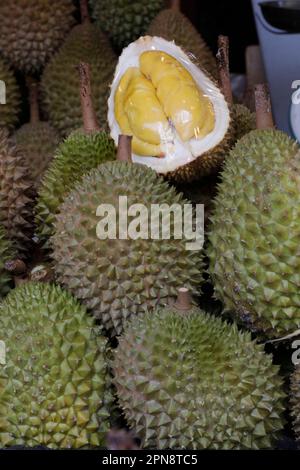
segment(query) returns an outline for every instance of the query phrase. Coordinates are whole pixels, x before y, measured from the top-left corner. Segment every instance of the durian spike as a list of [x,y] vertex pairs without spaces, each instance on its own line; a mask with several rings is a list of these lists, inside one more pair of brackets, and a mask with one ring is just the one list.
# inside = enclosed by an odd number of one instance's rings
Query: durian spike
[[255,95],[256,117],[256,123],[257,129],[271,129],[275,128],[273,119],[271,103],[267,84],[260,84],[255,87]]
[[191,309],[192,307],[192,302],[191,295],[188,289],[186,288],[180,288],[178,291],[177,299],[174,305],[177,310],[182,311],[187,311]]
[[168,7],[174,11],[179,11],[180,13],[181,9],[181,0],[170,0],[169,4],[170,6]]
[[81,23],[86,23],[91,21],[90,18],[88,3],[88,0],[80,0],[80,7],[81,19]]
[[93,104],[92,97],[90,72],[90,68],[89,64],[83,62],[79,64],[80,86],[80,92],[82,112],[85,133],[91,133],[100,130]]
[[229,37],[221,35],[218,38],[218,52],[216,57],[218,66],[220,86],[224,95],[229,106],[232,106],[233,102],[232,90],[231,85],[229,63]]
[[27,81],[27,85],[29,90],[29,94],[30,114],[30,123],[34,124],[35,123],[39,122],[40,118],[39,107],[39,90],[38,83],[30,78],[29,78],[25,81]]
[[27,267],[23,260],[18,259],[14,259],[14,260],[7,261],[5,264],[5,270],[16,276],[26,273],[27,269]]
[[118,161],[132,162],[132,136],[123,135],[119,135],[118,143],[117,158]]

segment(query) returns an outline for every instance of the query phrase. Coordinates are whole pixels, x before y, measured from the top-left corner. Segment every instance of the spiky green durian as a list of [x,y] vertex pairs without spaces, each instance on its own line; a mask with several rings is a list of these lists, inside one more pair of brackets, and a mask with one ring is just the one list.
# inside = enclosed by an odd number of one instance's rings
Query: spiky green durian
[[127,0],[90,0],[93,16],[100,28],[108,34],[116,48],[120,50],[131,42],[135,40],[140,36],[144,34],[153,18],[157,15],[164,5],[164,0],[137,0],[133,1]]
[[290,402],[291,408],[291,413],[293,420],[293,425],[294,433],[298,442],[300,439],[300,366],[297,365],[293,374],[291,378],[291,398]]
[[300,267],[299,246],[300,224],[300,155],[298,145],[282,132],[271,130],[254,131],[242,138],[226,159],[218,194],[215,200],[215,209],[211,224],[209,256],[210,260],[210,272],[215,289],[215,296],[224,303],[226,310],[232,312],[234,318],[240,321],[253,331],[260,331],[271,337],[277,337],[292,332],[300,327]]
[[32,210],[33,202],[32,183],[28,166],[26,161],[20,149],[9,139],[6,131],[0,129],[0,222],[6,230],[7,237],[15,244],[19,256],[24,257],[31,242],[33,222]]
[[186,53],[193,55],[196,63],[199,63],[201,68],[205,68],[211,75],[217,78],[218,76],[216,60],[213,54],[201,36],[187,17],[180,12],[172,9],[165,9],[159,13],[155,19],[151,23],[147,31],[150,36],[156,36],[161,37],[169,41],[175,41],[176,44],[184,49]]
[[76,185],[85,174],[102,163],[110,160],[114,160],[116,155],[116,149],[113,141],[105,131],[87,134],[79,130],[67,138],[60,146],[57,151],[54,159],[43,179],[38,195],[38,200],[35,212],[36,216],[37,233],[40,240],[48,245],[47,241],[54,231],[54,221],[60,205],[68,194]]
[[[97,224],[104,220],[95,214],[101,204],[110,204],[116,211],[116,223],[118,228],[120,213],[124,217],[127,211],[119,207],[119,196],[127,197],[128,208],[137,203],[145,206],[147,213],[150,213],[152,204],[178,204],[181,211],[188,202],[152,170],[141,165],[122,162],[110,162],[100,166],[84,177],[81,183],[68,196],[60,207],[55,226],[55,233],[51,240],[53,245],[56,273],[59,281],[87,306],[102,323],[107,331],[114,335],[122,333],[124,323],[129,317],[141,314],[159,304],[165,305],[169,299],[176,296],[177,288],[182,285],[187,285],[193,292],[197,292],[201,281],[202,257],[200,251],[189,251],[186,246],[187,239],[183,233],[182,239],[174,239],[174,220],[171,216],[169,240],[151,239],[148,215],[142,217],[140,228],[142,232],[140,239],[132,239],[129,235],[121,240],[117,230],[116,239],[102,240],[96,236]],[[156,226],[155,219],[150,229],[162,228],[161,219]],[[127,219],[132,222],[133,217]]]
[[35,190],[39,187],[41,179],[48,167],[53,157],[60,140],[57,133],[48,122],[25,123],[21,128],[17,130],[13,137],[14,140],[21,150],[26,160],[29,167],[32,180]]
[[160,309],[136,319],[128,324],[116,350],[113,366],[114,380],[120,405],[123,410],[128,423],[142,440],[143,446],[161,449],[172,448],[205,449],[258,449],[271,447],[283,425],[282,413],[284,409],[283,400],[282,381],[278,374],[278,367],[272,365],[272,358],[265,354],[262,346],[252,341],[249,333],[239,332],[236,326],[227,324],[220,319],[210,316],[197,308],[181,311],[174,306]]
[[112,50],[108,40],[98,28],[87,21],[81,25],[76,26],[71,32],[67,38],[63,46],[46,67],[42,79],[42,89],[44,96],[44,104],[51,123],[58,129],[61,134],[65,136],[83,126],[79,90],[79,75],[76,69],[80,62],[85,62],[89,64],[91,68],[91,76],[94,106],[100,122],[102,123],[106,122],[107,108],[107,100],[109,92],[109,84],[112,79],[114,70],[116,63],[116,58]]
[[0,297],[5,296],[9,291],[12,286],[12,277],[5,268],[5,262],[12,260],[15,256],[15,251],[11,242],[7,239],[4,228],[0,224]]
[[0,365],[0,446],[24,445],[29,446],[44,445],[51,448],[74,448],[99,446],[104,444],[105,436],[109,426],[109,406],[111,399],[108,387],[107,345],[105,339],[99,335],[93,321],[84,308],[69,294],[54,285],[39,283],[25,283],[11,292],[0,307],[0,330],[6,333],[3,337],[7,351],[5,365]]
[[1,99],[0,110],[0,128],[4,127],[11,131],[17,123],[18,119],[18,115],[20,111],[21,98],[20,93],[16,79],[13,73],[3,59],[0,58],[0,81],[3,83],[1,91],[4,90],[5,96],[5,104],[3,104]]
[[27,73],[39,71],[46,63],[61,44],[74,22],[73,14],[74,6],[72,0],[11,0],[1,2],[0,7],[1,26],[0,33],[0,49],[3,56],[7,58],[14,67]]
[[243,137],[243,136],[256,129],[256,115],[249,110],[246,106],[239,104],[234,104],[231,109],[231,116],[233,128],[233,142],[235,143]]

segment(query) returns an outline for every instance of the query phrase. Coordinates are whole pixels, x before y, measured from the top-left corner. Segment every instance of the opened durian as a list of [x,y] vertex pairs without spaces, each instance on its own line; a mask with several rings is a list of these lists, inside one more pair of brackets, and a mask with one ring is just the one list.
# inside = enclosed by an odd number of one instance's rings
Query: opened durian
[[[225,310],[230,312],[236,320],[242,323],[252,330],[270,337],[279,337],[291,333],[300,328],[300,270],[299,245],[300,223],[300,195],[299,191],[300,173],[300,147],[284,133],[271,129],[260,129],[251,132],[241,139],[226,159],[216,199],[209,240],[210,274],[214,285],[216,297],[224,303]],[[259,122],[268,128],[271,118],[258,112]],[[265,111],[270,110],[270,104],[266,101]],[[263,111],[262,103],[258,103],[258,111]]]
[[7,294],[12,286],[12,277],[9,273],[5,268],[5,263],[11,260],[15,257],[15,251],[12,243],[7,239],[6,234],[4,228],[0,224],[0,299]]
[[1,53],[14,67],[27,73],[31,73],[39,71],[46,63],[61,44],[74,22],[73,12],[74,10],[74,5],[72,0],[11,0],[0,2],[0,16],[1,20],[0,37],[0,47]]
[[30,245],[33,231],[33,220],[32,211],[33,201],[32,182],[28,165],[24,156],[20,150],[9,138],[6,131],[0,128],[0,222],[5,229],[8,239],[14,243],[18,252],[18,256],[24,257]]
[[213,77],[218,78],[217,66],[215,57],[201,36],[187,17],[180,12],[172,9],[165,9],[159,13],[155,19],[151,23],[147,31],[147,35],[160,37],[169,41],[173,41],[185,51],[190,57],[192,54],[192,60],[202,68],[209,72]]
[[[18,117],[20,110],[21,98],[20,93],[16,79],[12,71],[6,63],[0,57],[0,94],[1,92],[0,101],[0,128],[6,127],[9,131],[14,128],[18,121]],[[2,94],[6,95],[4,100]]]
[[173,43],[157,37],[145,36],[132,44],[122,52],[111,89],[108,118],[112,137],[116,143],[120,133],[133,136],[133,161],[148,166],[157,172],[178,181],[190,181],[216,170],[223,160],[225,153],[229,149],[231,141],[229,108],[223,95],[213,81],[191,61],[181,49]]
[[55,285],[29,282],[18,287],[9,294],[0,307],[0,331],[5,332],[4,338],[6,350],[5,364],[0,366],[0,446],[25,445],[29,447],[42,445],[52,448],[75,448],[103,446],[109,425],[109,408],[111,401],[107,360],[107,349],[106,340],[99,334],[99,330],[84,308],[70,295]]
[[36,83],[32,83],[30,87],[30,104],[31,110],[29,123],[25,124],[19,129],[15,133],[13,137],[14,142],[19,146],[26,160],[29,167],[32,181],[35,189],[39,188],[40,181],[53,158],[55,150],[58,145],[60,140],[57,133],[48,122],[42,122],[39,118],[38,92]]
[[79,76],[76,70],[80,62],[87,62],[91,67],[93,90],[93,102],[100,122],[105,124],[107,116],[107,100],[109,93],[109,85],[112,80],[116,59],[108,40],[96,25],[90,23],[89,18],[85,17],[83,23],[74,27],[59,51],[45,68],[41,84],[44,97],[44,106],[51,123],[63,136],[67,136],[72,132],[83,126],[80,102],[79,87]]
[[129,0],[90,0],[90,4],[92,9],[92,15],[99,27],[108,34],[116,48],[120,50],[146,32],[146,30],[152,20],[164,6],[164,0],[137,0],[133,1]]
[[[84,303],[111,335],[121,334],[126,320],[153,309],[157,304],[164,305],[175,296],[179,286],[185,284],[196,294],[202,279],[202,260],[201,247],[192,251],[186,247],[187,239],[185,232],[180,239],[174,236],[174,217],[170,218],[170,238],[161,240],[161,235],[154,238],[148,233],[149,220],[152,204],[172,206],[176,204],[181,213],[188,202],[151,169],[141,165],[118,161],[103,164],[88,174],[67,197],[60,207],[55,226],[55,233],[51,240],[54,252],[55,267],[58,280],[80,300]],[[142,204],[147,214],[141,213],[140,229],[142,234],[136,238],[120,234],[118,229],[115,237],[107,235],[107,240],[98,235],[98,225],[106,222],[100,218],[101,213],[98,208],[110,206],[115,210],[116,228],[127,215],[127,208],[120,201],[120,197],[126,197],[128,209],[135,204]],[[152,224],[160,235],[163,222],[161,218]],[[135,223],[133,214],[128,214],[128,223]],[[111,223],[115,223],[112,215]]]
[[163,309],[157,309],[129,322],[123,335],[120,339],[113,363],[114,379],[119,402],[129,425],[141,439],[144,446],[159,449],[175,448],[200,449],[252,449],[271,448],[284,423],[282,415],[284,411],[282,381],[278,374],[279,367],[272,365],[272,358],[264,353],[263,347],[252,341],[249,333],[239,332],[236,326],[227,324],[220,319],[209,315],[188,303],[186,299],[186,289],[182,289],[176,304]]

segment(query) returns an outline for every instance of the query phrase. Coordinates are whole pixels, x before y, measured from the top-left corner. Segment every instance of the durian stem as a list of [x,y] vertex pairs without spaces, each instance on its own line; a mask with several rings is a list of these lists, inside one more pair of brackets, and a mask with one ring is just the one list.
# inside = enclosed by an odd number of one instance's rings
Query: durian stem
[[30,275],[30,279],[31,281],[40,282],[50,282],[54,281],[54,272],[51,266],[39,265],[38,265],[31,270]]
[[191,295],[188,289],[186,288],[181,288],[178,290],[178,294],[177,299],[174,305],[176,309],[178,309],[180,311],[187,311],[191,309],[192,307]]
[[117,159],[119,161],[132,162],[132,136],[120,135],[119,138],[118,142]]
[[6,271],[10,272],[12,275],[17,276],[23,274],[27,271],[27,267],[23,260],[18,259],[14,259],[14,260],[7,261],[4,266]]
[[269,93],[268,86],[265,84],[260,84],[255,87],[255,95],[256,117],[256,123],[257,129],[272,129],[275,127],[272,112],[272,108]]
[[81,103],[83,119],[84,129],[86,133],[91,133],[100,130],[97,119],[93,104],[92,97],[90,72],[90,68],[89,64],[84,63],[80,63],[79,67],[80,83],[80,89]]
[[230,75],[229,60],[229,37],[220,35],[218,39],[218,52],[216,57],[218,66],[220,86],[227,102],[229,106],[232,106],[233,102],[232,90],[231,85]]
[[81,19],[81,23],[86,23],[91,21],[90,18],[89,10],[88,5],[88,0],[80,0],[80,7]]
[[40,118],[39,107],[39,96],[38,83],[34,81],[30,80],[28,80],[29,93],[30,113],[30,122],[33,124],[39,122]]
[[175,11],[179,11],[180,13],[181,9],[181,0],[170,0],[170,9],[174,10]]

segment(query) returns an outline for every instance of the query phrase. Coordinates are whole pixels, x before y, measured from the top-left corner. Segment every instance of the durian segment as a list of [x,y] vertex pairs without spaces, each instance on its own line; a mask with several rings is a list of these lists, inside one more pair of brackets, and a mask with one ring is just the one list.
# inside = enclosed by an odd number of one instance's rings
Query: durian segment
[[164,110],[166,115],[172,122],[181,139],[185,142],[193,138],[199,139],[204,137],[214,129],[214,112],[211,104],[207,96],[204,96],[202,91],[197,85],[192,77],[182,65],[175,59],[168,54],[160,51],[148,51],[140,55],[140,69],[143,74],[151,80],[156,90],[157,96]]
[[168,307],[164,309],[157,309],[129,322],[115,352],[113,365],[114,379],[120,406],[123,410],[128,423],[141,439],[144,447],[160,449],[174,448],[203,449],[257,449],[272,448],[284,426],[283,414],[285,409],[283,386],[278,367],[272,364],[272,358],[264,353],[263,346],[252,341],[249,333],[240,332],[235,325],[231,325],[196,308],[182,312],[174,308]]

